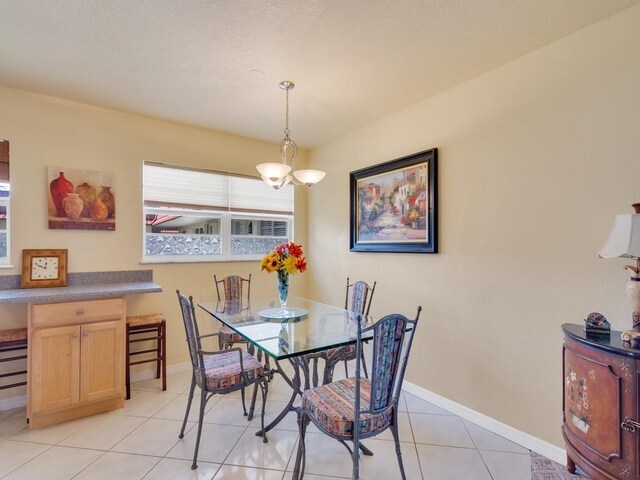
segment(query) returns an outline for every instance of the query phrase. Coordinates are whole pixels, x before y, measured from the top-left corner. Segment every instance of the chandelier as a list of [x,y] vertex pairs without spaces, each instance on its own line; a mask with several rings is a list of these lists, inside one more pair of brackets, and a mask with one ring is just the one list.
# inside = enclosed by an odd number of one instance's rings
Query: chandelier
[[290,81],[282,81],[278,86],[286,92],[286,108],[284,138],[280,144],[280,163],[263,163],[256,166],[256,168],[265,182],[276,190],[283,187],[291,182],[295,185],[304,185],[309,187],[317,183],[323,179],[326,173],[318,170],[294,170],[293,168],[298,149],[296,143],[290,138],[289,121],[289,100],[288,102],[289,91],[293,89],[295,85]]

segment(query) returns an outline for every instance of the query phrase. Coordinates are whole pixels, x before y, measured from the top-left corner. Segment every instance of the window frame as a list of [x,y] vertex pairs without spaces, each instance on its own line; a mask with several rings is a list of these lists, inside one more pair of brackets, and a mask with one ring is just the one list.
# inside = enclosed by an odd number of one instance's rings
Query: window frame
[[11,260],[11,209],[10,205],[11,201],[10,161],[10,140],[0,138],[0,163],[2,167],[0,171],[0,184],[6,185],[7,196],[0,196],[0,206],[4,206],[6,210],[5,229],[1,230],[6,236],[6,256],[0,257],[0,268],[13,268]]
[[[232,173],[162,164],[155,162],[143,162],[142,215],[142,259],[140,263],[145,264],[190,263],[228,262],[247,261],[260,261],[266,253],[252,254],[233,254],[231,247],[234,238],[279,238],[281,242],[294,242],[294,218],[295,194],[292,194],[291,207],[291,213],[262,212],[223,210],[214,207],[194,205],[186,205],[182,208],[178,203],[173,206],[165,205],[148,205],[156,202],[148,201],[145,206],[144,181],[144,165],[150,165],[169,168],[203,172],[226,176],[247,178],[258,181],[263,181],[256,177],[232,174]],[[184,216],[194,216],[206,218],[216,218],[220,220],[220,234],[212,234],[212,236],[220,237],[221,254],[195,255],[146,255],[147,241],[146,217],[150,210],[159,214],[168,214]],[[277,236],[251,235],[232,235],[232,220],[238,220],[248,219],[286,223],[287,235],[281,237]],[[208,234],[191,234],[199,236]],[[168,234],[172,235],[184,235],[182,234]]]

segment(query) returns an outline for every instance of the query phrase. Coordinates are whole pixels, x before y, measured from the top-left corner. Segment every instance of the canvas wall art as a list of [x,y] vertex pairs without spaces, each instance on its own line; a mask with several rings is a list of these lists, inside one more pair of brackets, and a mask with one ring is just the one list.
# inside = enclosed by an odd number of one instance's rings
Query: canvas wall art
[[360,252],[385,252],[436,253],[437,210],[436,206],[437,170],[437,149],[431,149],[426,151],[352,172],[350,172],[350,250]]
[[110,173],[84,170],[53,167],[48,167],[48,220],[50,229],[111,230],[115,230],[115,198],[114,175]]

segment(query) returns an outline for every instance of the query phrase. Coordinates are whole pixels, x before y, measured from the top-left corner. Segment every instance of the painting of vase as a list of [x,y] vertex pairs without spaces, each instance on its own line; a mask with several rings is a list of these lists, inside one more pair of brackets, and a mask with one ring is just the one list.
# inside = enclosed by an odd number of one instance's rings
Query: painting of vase
[[58,167],[48,167],[48,221],[50,229],[110,230],[115,230],[116,193],[114,177],[112,173]]

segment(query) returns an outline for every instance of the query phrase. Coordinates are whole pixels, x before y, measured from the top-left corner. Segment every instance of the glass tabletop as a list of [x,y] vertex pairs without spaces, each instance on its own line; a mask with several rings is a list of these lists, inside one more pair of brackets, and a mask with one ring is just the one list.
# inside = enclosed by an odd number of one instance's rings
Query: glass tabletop
[[260,298],[253,298],[249,301],[228,301],[198,303],[199,307],[242,336],[255,346],[276,359],[283,359],[325,350],[355,343],[357,335],[357,320],[363,322],[363,328],[371,324],[373,318],[355,314],[347,310],[298,297],[289,297],[287,304],[287,311],[283,313],[278,299],[274,297]]

